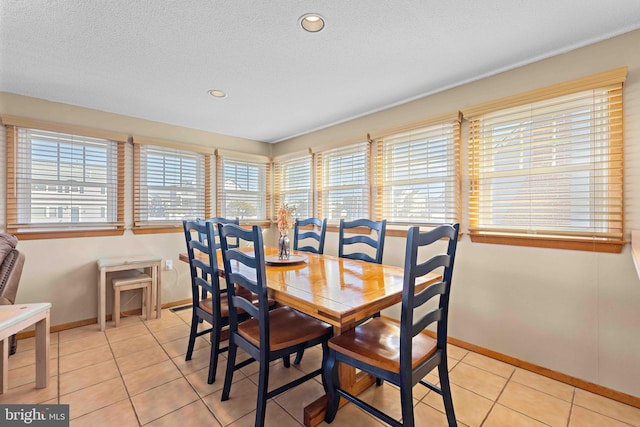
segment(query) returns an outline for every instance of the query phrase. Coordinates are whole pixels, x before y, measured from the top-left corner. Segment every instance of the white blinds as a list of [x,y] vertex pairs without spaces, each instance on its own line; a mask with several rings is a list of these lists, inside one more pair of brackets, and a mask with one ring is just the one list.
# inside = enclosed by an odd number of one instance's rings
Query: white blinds
[[155,226],[170,226],[179,225],[184,218],[203,218],[205,214],[205,154],[174,148],[144,144],[135,144],[135,193],[134,198],[136,206],[134,215],[136,227]]
[[118,184],[118,143],[114,141],[78,135],[10,126],[12,152],[10,157],[14,166],[9,172],[13,172],[7,194],[7,228],[18,230],[27,228],[44,230],[55,228],[76,229],[115,228],[122,224],[118,224],[118,201],[119,197]]
[[264,163],[241,160],[218,155],[217,172],[218,200],[217,207],[219,216],[230,218],[237,217],[241,220],[268,220],[267,210],[268,200],[267,183],[268,165]]
[[460,221],[460,178],[459,164],[460,122],[456,120],[387,136],[379,140],[377,146],[377,220],[386,219],[391,223],[402,224],[435,224]]
[[587,90],[470,117],[470,172],[471,178],[470,199],[471,233],[517,233],[533,235],[549,235],[572,236],[621,240],[623,232],[623,193],[622,83],[614,85]]
[[319,215],[335,223],[341,218],[349,220],[361,218],[370,218],[370,145],[367,141],[343,147],[337,148],[317,153],[319,178]]
[[275,170],[274,180],[276,195],[276,209],[281,205],[285,203],[296,208],[295,216],[301,218],[307,218],[313,216],[312,155],[304,155],[300,157],[274,162]]

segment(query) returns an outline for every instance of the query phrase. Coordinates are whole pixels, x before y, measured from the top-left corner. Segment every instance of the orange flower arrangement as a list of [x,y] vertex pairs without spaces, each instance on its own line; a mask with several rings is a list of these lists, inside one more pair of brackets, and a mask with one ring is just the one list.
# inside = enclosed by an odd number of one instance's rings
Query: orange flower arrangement
[[287,203],[283,203],[277,212],[277,221],[278,229],[281,234],[286,234],[288,230],[294,226],[293,214],[295,213],[295,206],[289,206]]

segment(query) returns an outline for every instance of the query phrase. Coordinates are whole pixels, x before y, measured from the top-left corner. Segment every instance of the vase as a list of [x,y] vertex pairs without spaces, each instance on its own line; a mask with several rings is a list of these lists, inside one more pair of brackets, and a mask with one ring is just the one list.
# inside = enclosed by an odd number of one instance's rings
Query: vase
[[289,260],[290,256],[290,242],[287,231],[283,231],[285,232],[280,232],[280,235],[278,243],[278,258],[281,260]]

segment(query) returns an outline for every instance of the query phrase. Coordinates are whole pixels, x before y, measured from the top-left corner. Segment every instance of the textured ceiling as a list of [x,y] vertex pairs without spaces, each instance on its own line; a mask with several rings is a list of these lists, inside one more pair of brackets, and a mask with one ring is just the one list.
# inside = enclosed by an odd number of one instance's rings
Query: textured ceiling
[[[426,0],[373,1],[369,0],[253,0],[0,0],[0,91],[19,94],[213,132],[269,142],[280,141],[508,69],[640,28],[640,0],[460,0],[456,1]],[[298,24],[299,17],[308,12],[318,12],[328,21],[325,30],[314,34],[303,31]],[[214,100],[207,91],[215,88],[227,91],[228,97]]]

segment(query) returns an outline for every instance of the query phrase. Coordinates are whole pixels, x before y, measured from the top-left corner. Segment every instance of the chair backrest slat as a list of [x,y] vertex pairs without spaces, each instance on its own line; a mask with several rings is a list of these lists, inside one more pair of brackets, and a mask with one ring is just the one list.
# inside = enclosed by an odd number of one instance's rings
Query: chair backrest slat
[[411,332],[411,336],[413,337],[420,333],[428,326],[435,322],[442,320],[443,316],[443,310],[439,308],[429,312],[424,316],[421,317],[413,323]]
[[414,308],[421,306],[428,301],[438,295],[441,295],[445,293],[447,289],[447,284],[444,282],[439,282],[430,285],[422,291],[415,294],[414,299]]
[[[309,252],[323,254],[324,250],[324,244],[326,235],[327,219],[322,220],[312,217],[305,219],[296,219],[294,227],[294,250],[297,250]],[[306,239],[315,239],[318,243],[317,247],[311,246],[309,245],[299,246],[300,241]],[[314,230],[302,231],[301,227],[309,226],[309,225],[313,226]]]
[[[386,229],[386,220],[382,220],[378,222],[372,221],[368,219],[359,219],[351,221],[346,221],[341,218],[339,232],[339,243],[338,256],[342,258],[346,258],[381,264],[383,255]],[[345,252],[345,246],[354,244],[362,244],[370,246],[375,252],[375,257],[362,252]],[[372,238],[370,235],[360,235],[345,237],[345,231],[360,227],[364,227],[369,229],[369,234],[373,231],[377,231],[377,239]]]

